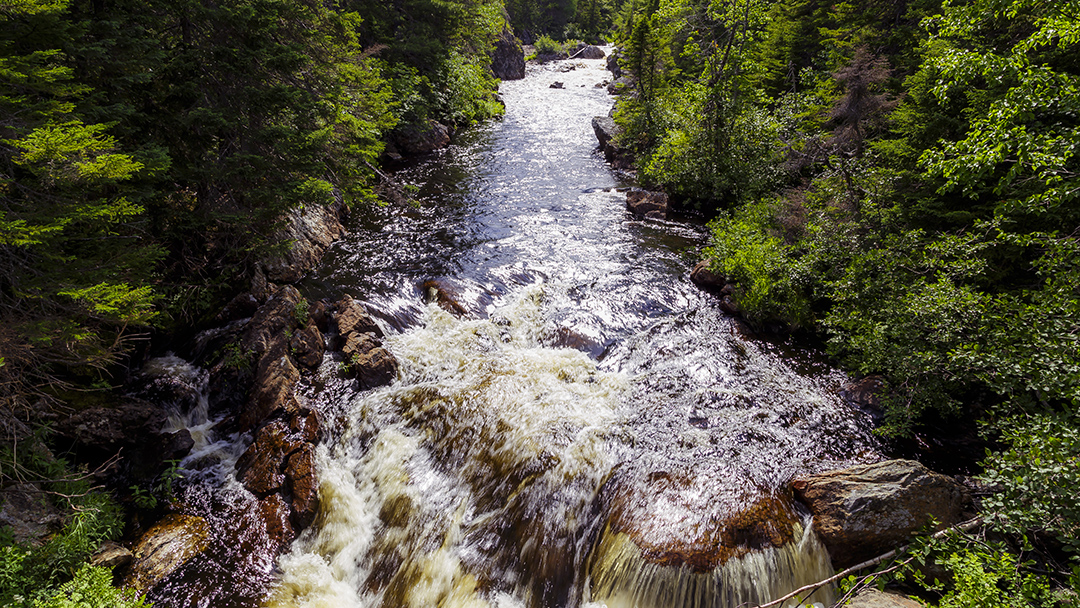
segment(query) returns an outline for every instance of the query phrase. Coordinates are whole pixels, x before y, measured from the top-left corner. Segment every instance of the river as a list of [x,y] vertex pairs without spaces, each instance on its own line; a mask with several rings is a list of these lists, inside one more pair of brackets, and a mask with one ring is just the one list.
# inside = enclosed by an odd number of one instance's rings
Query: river
[[[692,285],[687,277],[707,238],[701,222],[637,221],[625,211],[625,183],[596,152],[591,117],[608,114],[613,100],[599,84],[610,78],[601,59],[530,65],[526,79],[501,84],[507,116],[463,133],[449,149],[397,172],[416,202],[357,214],[349,234],[326,258],[322,269],[303,286],[313,296],[353,295],[379,319],[402,369],[391,386],[364,392],[341,380],[330,357],[303,390],[329,421],[332,438],[318,448],[321,514],[279,561],[269,607],[392,607],[731,606],[759,603],[831,573],[826,555],[787,486],[792,477],[873,458],[874,445],[865,420],[835,396],[845,378],[813,353],[743,336],[716,298]],[[467,310],[456,316],[433,303],[425,283],[436,282]],[[832,591],[826,588],[808,602],[828,603]]]

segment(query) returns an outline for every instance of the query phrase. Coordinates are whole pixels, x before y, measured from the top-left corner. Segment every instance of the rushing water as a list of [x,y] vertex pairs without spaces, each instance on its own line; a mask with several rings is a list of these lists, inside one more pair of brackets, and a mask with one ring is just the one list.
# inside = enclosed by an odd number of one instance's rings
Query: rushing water
[[[308,288],[311,293],[353,294],[386,326],[388,348],[401,360],[400,378],[389,387],[361,393],[338,380],[329,358],[307,395],[334,423],[334,439],[319,448],[321,510],[316,522],[280,561],[280,580],[269,601],[270,606],[611,606],[733,606],[767,600],[828,573],[828,559],[786,487],[792,476],[856,461],[873,449],[862,422],[834,396],[843,377],[809,356],[743,337],[711,296],[688,283],[688,271],[706,237],[702,225],[634,220],[625,212],[624,184],[596,153],[590,118],[608,113],[613,101],[597,84],[609,78],[601,61],[571,61],[530,67],[526,80],[502,83],[507,117],[464,134],[455,146],[396,175],[414,187],[415,207],[387,207],[360,217]],[[428,302],[424,282],[435,280],[469,312],[455,316]],[[828,602],[828,589],[810,600]]]

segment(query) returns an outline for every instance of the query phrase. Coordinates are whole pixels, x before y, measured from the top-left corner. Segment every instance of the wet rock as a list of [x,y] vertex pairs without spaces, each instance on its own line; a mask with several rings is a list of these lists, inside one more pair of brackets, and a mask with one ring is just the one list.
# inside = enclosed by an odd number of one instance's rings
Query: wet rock
[[844,605],[848,608],[922,608],[923,604],[917,601],[898,594],[882,591],[872,588],[865,588],[853,597],[849,602]]
[[172,433],[161,434],[161,445],[159,450],[163,460],[178,460],[183,458],[189,454],[194,445],[194,441],[188,429],[182,429]]
[[303,447],[300,442],[291,437],[285,424],[276,420],[257,431],[254,440],[237,462],[237,479],[254,494],[262,496],[277,492],[283,488],[286,482],[285,468],[288,457]]
[[[618,471],[600,493],[606,517],[588,567],[592,601],[609,605],[667,606],[716,605],[718,593],[723,592],[723,605],[756,605],[804,584],[823,579],[832,573],[826,552],[811,531],[806,529],[789,496],[746,488],[736,491],[728,485],[732,480],[714,479],[708,471],[673,473],[658,471],[645,475],[622,475]],[[828,591],[807,601],[829,603]]]
[[86,409],[58,422],[56,429],[59,435],[71,440],[78,449],[110,455],[116,452],[120,447],[130,445],[133,438],[145,440],[156,437],[167,421],[167,416],[164,410],[153,403],[133,398],[127,398],[115,407],[98,407]]
[[600,149],[605,149],[613,140],[618,134],[620,130],[612,117],[604,116],[600,116],[592,118],[592,126],[599,143]]
[[509,28],[505,28],[495,42],[495,46],[491,55],[491,67],[493,75],[497,78],[504,80],[517,80],[525,77],[525,57],[523,47],[521,43]]
[[290,508],[286,501],[278,494],[272,494],[259,500],[257,517],[266,527],[266,534],[272,545],[280,549],[292,542],[295,538],[296,532],[292,525]]
[[380,347],[381,343],[368,333],[349,333],[342,348],[342,350],[348,361],[353,362],[360,356]]
[[576,59],[603,59],[607,56],[602,49],[596,46],[580,43],[570,54],[569,58]]
[[696,285],[703,288],[721,290],[727,285],[727,280],[721,275],[710,269],[713,262],[710,258],[700,262],[694,267],[690,274],[690,280]]
[[297,529],[304,529],[313,522],[318,510],[318,480],[316,473],[314,448],[308,444],[304,444],[289,456],[285,468],[285,472],[290,496],[291,520]]
[[288,414],[299,410],[299,404],[295,395],[295,387],[300,377],[300,373],[285,351],[284,345],[279,345],[263,356],[256,371],[254,383],[247,402],[239,417],[240,430],[250,430],[269,418],[284,413]]
[[666,193],[660,192],[654,192],[638,189],[634,189],[627,192],[626,198],[628,210],[636,217],[650,219],[666,219],[668,211],[668,197]]
[[928,470],[918,462],[906,460],[893,460],[799,478],[792,483],[796,495],[807,504],[814,517],[814,528],[829,550],[834,566],[839,569],[856,564],[886,552],[904,543],[933,518],[940,522],[939,529],[960,522],[967,497],[963,486],[950,478]]
[[556,89],[563,89],[565,85],[563,84],[565,83],[558,81],[557,81],[550,83],[549,88]]
[[295,287],[288,285],[276,290],[263,306],[258,309],[251,319],[241,340],[241,349],[259,356],[266,352],[276,340],[293,331],[297,326],[297,311],[301,309],[303,298]]
[[732,315],[740,315],[740,310],[734,298],[729,295],[724,295],[719,304],[720,309],[727,314]]
[[64,518],[38,485],[25,483],[11,485],[0,489],[0,524],[8,529],[16,542],[36,546],[41,544],[48,536],[62,527]]
[[345,295],[340,301],[335,304],[337,329],[339,334],[343,338],[354,332],[369,333],[378,338],[383,337],[383,332],[376,323],[367,313],[363,306],[349,295]]
[[125,566],[131,563],[134,558],[134,554],[128,549],[112,541],[106,541],[90,559],[91,565],[98,567],[113,568]]
[[368,389],[389,384],[396,378],[398,370],[397,360],[384,348],[379,347],[354,357],[350,367],[356,375],[359,386],[363,389]]
[[314,444],[321,442],[322,438],[322,424],[318,414],[315,410],[303,408],[288,420],[289,432],[303,442]]
[[418,155],[432,152],[444,148],[449,145],[451,140],[449,128],[433,120],[429,120],[421,125],[407,125],[396,130],[393,136],[395,145],[400,152],[406,155]]
[[313,322],[297,330],[290,341],[290,350],[297,363],[311,370],[317,369],[322,362],[325,350],[325,346],[322,334],[317,326]]
[[140,538],[133,553],[134,557],[125,584],[139,591],[146,591],[196,556],[207,550],[211,536],[209,524],[203,518],[188,515],[170,514],[157,523]]
[[284,253],[267,260],[264,264],[267,279],[274,282],[293,283],[300,280],[317,265],[330,245],[346,233],[343,222],[349,211],[343,199],[339,198],[330,204],[307,204],[293,209],[286,214],[283,225],[272,238],[272,242],[285,242],[290,243],[289,249]]
[[460,302],[457,290],[442,281],[432,279],[424,282],[422,286],[428,302],[435,301],[443,309],[460,318],[469,316],[468,310]]
[[570,348],[584,352],[597,359],[607,348],[606,344],[570,327],[561,326],[544,335],[540,342],[546,346],[557,348]]

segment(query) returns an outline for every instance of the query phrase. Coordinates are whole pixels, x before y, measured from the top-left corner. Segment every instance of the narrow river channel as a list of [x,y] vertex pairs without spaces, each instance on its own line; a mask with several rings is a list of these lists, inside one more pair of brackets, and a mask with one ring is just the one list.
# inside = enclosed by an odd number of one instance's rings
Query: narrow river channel
[[[741,336],[716,299],[688,282],[688,273],[706,238],[699,224],[634,220],[625,210],[624,184],[596,153],[590,118],[608,113],[613,99],[598,84],[610,78],[601,59],[530,66],[527,79],[502,83],[506,118],[466,132],[453,147],[396,174],[414,190],[415,206],[388,206],[358,219],[305,288],[314,296],[352,294],[384,324],[387,346],[401,361],[400,377],[389,387],[361,392],[340,381],[329,358],[304,391],[332,426],[332,439],[319,448],[321,514],[280,561],[278,581],[267,604],[277,607],[388,607],[735,606],[767,600],[828,573],[828,559],[786,486],[793,476],[859,461],[874,448],[862,419],[835,396],[843,377],[813,356]],[[424,284],[432,280],[452,294],[468,313],[454,315],[431,303]],[[829,602],[829,589],[809,601]]]

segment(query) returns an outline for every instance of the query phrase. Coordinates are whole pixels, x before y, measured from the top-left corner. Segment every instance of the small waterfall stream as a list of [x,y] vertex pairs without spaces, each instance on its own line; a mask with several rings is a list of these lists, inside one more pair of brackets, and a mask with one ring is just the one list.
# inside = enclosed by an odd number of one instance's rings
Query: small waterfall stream
[[[360,220],[307,289],[333,296],[346,292],[365,302],[387,329],[387,346],[402,362],[400,378],[391,386],[362,393],[337,382],[329,359],[306,396],[335,421],[333,439],[318,449],[322,506],[316,522],[280,561],[280,580],[267,604],[276,607],[374,607],[741,606],[762,602],[829,574],[828,558],[786,485],[793,476],[855,462],[874,449],[863,421],[834,395],[843,377],[810,354],[744,337],[711,297],[688,283],[687,273],[705,239],[705,227],[692,223],[635,221],[625,213],[621,182],[595,153],[590,117],[609,112],[603,61],[570,61],[532,67],[525,81],[503,83],[506,119],[472,130],[449,150],[397,173],[418,187],[416,208],[388,208]],[[462,319],[425,300],[431,280],[447,287],[469,313]],[[806,602],[829,603],[832,591],[826,588]]]

